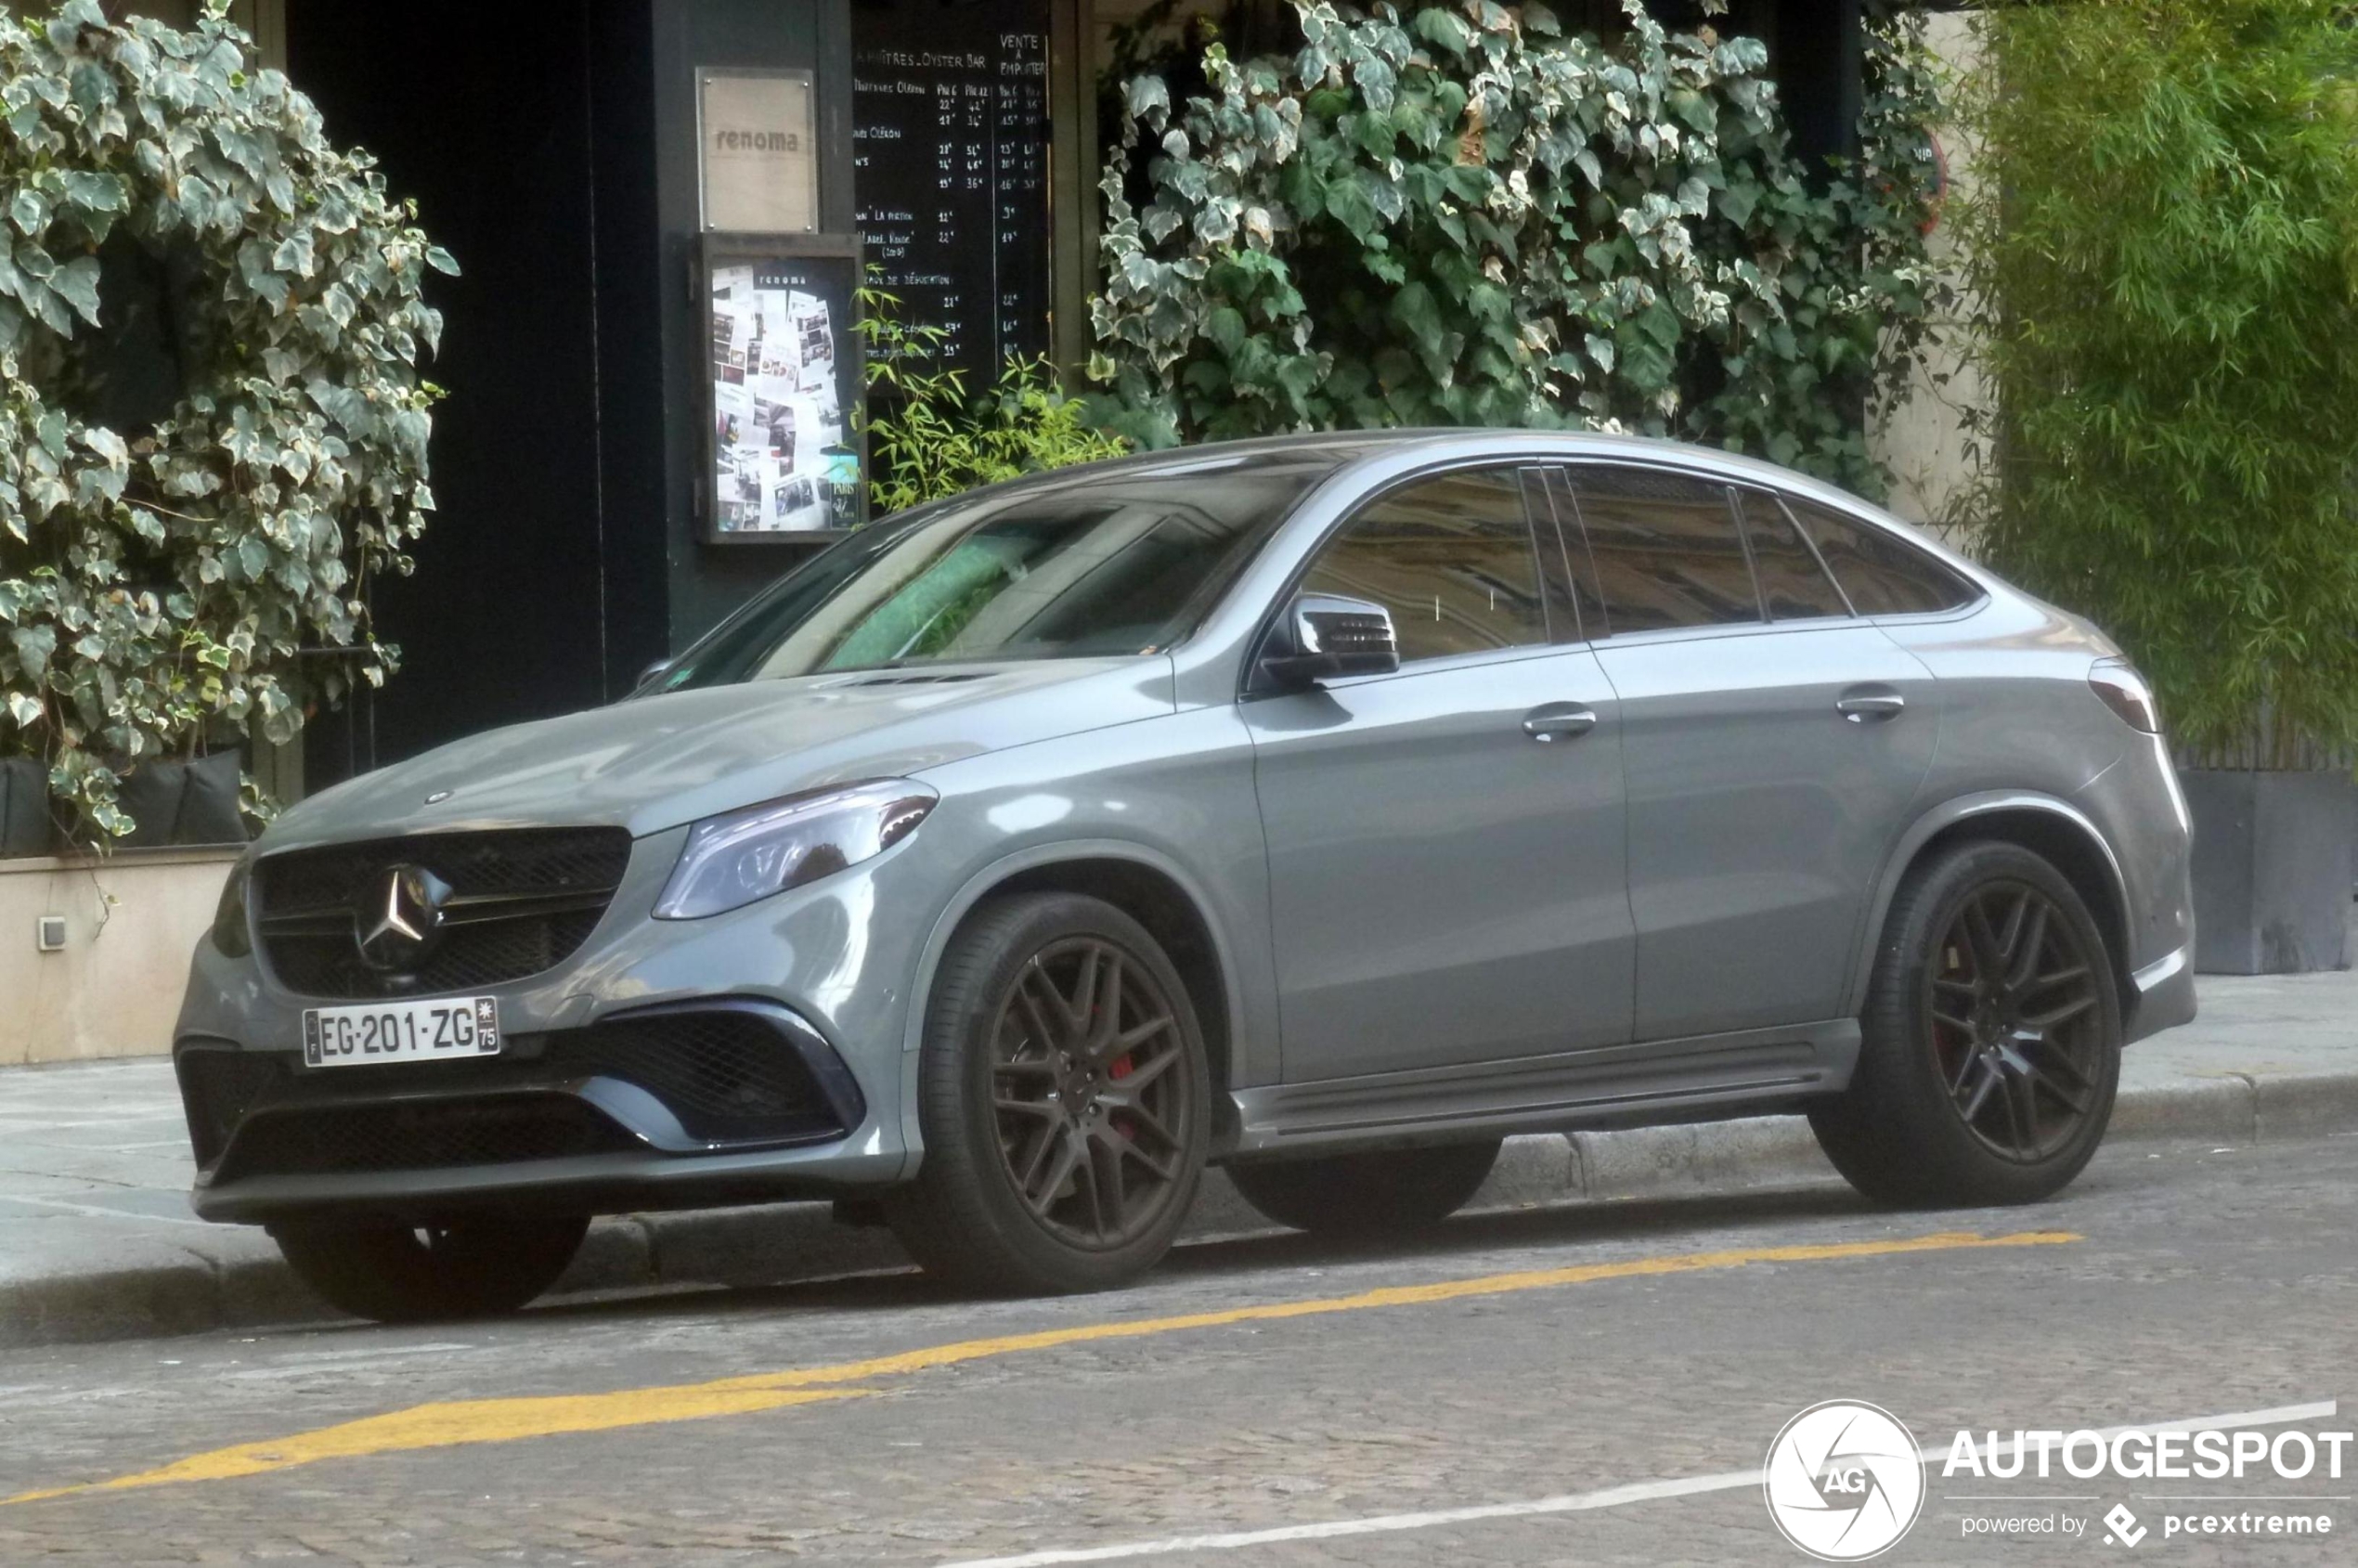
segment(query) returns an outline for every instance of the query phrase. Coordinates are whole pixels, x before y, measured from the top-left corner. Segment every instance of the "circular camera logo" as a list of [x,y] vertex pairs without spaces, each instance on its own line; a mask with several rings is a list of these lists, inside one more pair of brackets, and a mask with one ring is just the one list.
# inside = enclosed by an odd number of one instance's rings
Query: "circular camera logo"
[[1823,1561],[1847,1562],[1872,1558],[1898,1543],[1916,1522],[1926,1488],[1915,1438],[1893,1416],[1874,1406],[1846,1401],[1827,1401],[1801,1412],[1779,1432],[1768,1452],[1763,1486],[1768,1512],[1782,1534],[1798,1549]]

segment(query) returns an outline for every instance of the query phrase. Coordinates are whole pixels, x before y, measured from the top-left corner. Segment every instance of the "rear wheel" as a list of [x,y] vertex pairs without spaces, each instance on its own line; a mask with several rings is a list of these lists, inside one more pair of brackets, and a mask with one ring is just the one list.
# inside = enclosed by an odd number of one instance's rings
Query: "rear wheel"
[[1861,1193],[1885,1203],[1925,1206],[1976,1206],[2035,1201],[2067,1186],[2092,1158],[2108,1123],[2117,1090],[2123,1031],[2118,997],[2103,936],[2073,886],[2045,860],[2013,844],[1961,845],[1911,873],[1894,901],[1862,1017],[1862,1049],[1850,1088],[1809,1112],[1814,1131],[1833,1163]]
[[1348,1154],[1325,1158],[1231,1165],[1226,1170],[1239,1192],[1255,1210],[1279,1225],[1315,1233],[1341,1235],[1384,1235],[1420,1229],[1438,1224],[1471,1200],[1495,1164],[1502,1143],[1495,1139],[1476,1144]]
[[421,1226],[305,1225],[272,1227],[272,1235],[296,1275],[329,1304],[354,1315],[391,1324],[487,1315],[516,1311],[554,1284],[578,1250],[589,1225],[587,1217],[485,1217]]
[[915,1182],[886,1198],[886,1219],[925,1269],[970,1288],[1020,1293],[1083,1291],[1125,1284],[1161,1259],[1195,1198],[1206,1149],[1210,1095],[1205,1046],[1183,981],[1155,940],[1128,914],[1098,900],[1063,893],[1004,898],[985,907],[954,937],[935,985],[919,1072],[919,1111],[926,1152]]

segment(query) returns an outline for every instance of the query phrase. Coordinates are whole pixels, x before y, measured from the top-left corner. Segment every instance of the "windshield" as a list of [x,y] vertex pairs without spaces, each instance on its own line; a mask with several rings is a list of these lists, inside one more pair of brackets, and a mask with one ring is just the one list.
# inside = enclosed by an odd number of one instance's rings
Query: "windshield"
[[873,525],[788,576],[695,646],[655,682],[655,691],[933,663],[1145,654],[1162,650],[1190,632],[1306,489],[1336,466],[1332,454],[1274,456],[975,495]]

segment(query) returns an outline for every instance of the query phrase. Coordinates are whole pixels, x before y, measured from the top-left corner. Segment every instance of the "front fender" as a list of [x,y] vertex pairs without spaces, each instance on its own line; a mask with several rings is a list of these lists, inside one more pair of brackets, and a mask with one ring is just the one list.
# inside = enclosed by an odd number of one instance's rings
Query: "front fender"
[[1190,901],[1223,976],[1232,1086],[1276,1081],[1278,1071],[1276,984],[1267,929],[1266,858],[1253,784],[1250,739],[1231,705],[1223,704],[961,760],[920,774],[943,796],[918,836],[954,891],[938,908],[911,972],[902,1043],[902,1126],[913,1173],[923,1150],[915,1090],[929,993],[952,938],[974,907],[1014,877],[1060,863],[1113,861],[1152,870]]

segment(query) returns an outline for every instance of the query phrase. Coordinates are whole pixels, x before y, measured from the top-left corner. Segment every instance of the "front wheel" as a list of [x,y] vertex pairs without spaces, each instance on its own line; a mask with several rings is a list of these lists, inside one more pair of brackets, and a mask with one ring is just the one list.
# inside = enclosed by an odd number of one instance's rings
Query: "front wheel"
[[931,996],[917,1086],[925,1154],[915,1181],[885,1199],[886,1219],[926,1271],[969,1288],[1012,1294],[1103,1289],[1128,1282],[1162,1258],[1196,1196],[1208,1144],[1210,1090],[1205,1045],[1184,983],[1160,945],[1134,919],[1106,902],[1076,894],[1004,897],[985,906],[952,938]]
[[1367,1236],[1407,1232],[1434,1225],[1471,1201],[1492,1170],[1502,1144],[1494,1139],[1473,1144],[1357,1153],[1320,1158],[1231,1165],[1226,1170],[1238,1191],[1255,1210],[1277,1224],[1317,1234]]
[[418,1226],[319,1224],[274,1226],[271,1233],[296,1276],[330,1305],[354,1315],[387,1324],[492,1315],[516,1311],[553,1285],[577,1253],[588,1228],[588,1217],[484,1217]]
[[2015,845],[1963,844],[1911,872],[1893,902],[1862,1017],[1862,1051],[1847,1091],[1811,1108],[1812,1128],[1836,1170],[1872,1199],[1900,1206],[1967,1207],[2030,1202],[2051,1196],[2072,1181],[2092,1158],[2106,1129],[2117,1092],[2123,1032],[2119,999],[2103,935],[2072,885],[2044,859]]

